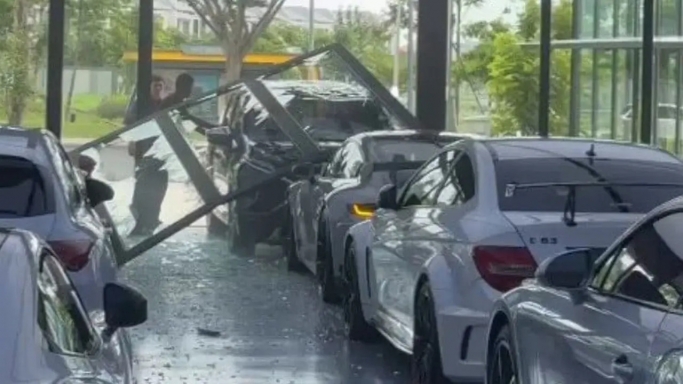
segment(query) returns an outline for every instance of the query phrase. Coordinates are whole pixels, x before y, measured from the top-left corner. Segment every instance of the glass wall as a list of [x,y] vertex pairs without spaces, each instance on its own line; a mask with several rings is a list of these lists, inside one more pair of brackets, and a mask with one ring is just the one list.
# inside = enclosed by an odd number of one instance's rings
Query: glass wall
[[[641,108],[643,0],[553,0],[552,40],[550,134],[558,136],[576,136],[635,141],[639,140]],[[480,119],[492,135],[537,134],[539,62],[540,0],[528,0],[501,17],[483,22],[462,22],[463,55],[452,65],[462,87],[468,87],[461,98],[458,131],[477,132],[471,123],[476,115],[485,115]],[[655,19],[655,53],[653,71],[653,142],[669,150],[680,154],[683,150],[681,85],[683,80],[683,0],[661,0],[656,2]],[[472,108],[483,104],[466,102],[473,95],[479,96],[474,100],[485,100],[484,108]]]
[[[580,78],[572,83],[572,94],[579,99],[579,135],[583,136],[635,141],[639,140],[642,85],[640,81],[642,74],[641,42],[643,13],[643,0],[573,0],[579,4],[574,7],[580,32],[577,40],[563,46],[580,52],[581,60]],[[653,71],[653,142],[666,149],[681,154],[681,90],[683,50],[683,9],[681,0],[663,0],[656,2],[655,18],[655,53]]]

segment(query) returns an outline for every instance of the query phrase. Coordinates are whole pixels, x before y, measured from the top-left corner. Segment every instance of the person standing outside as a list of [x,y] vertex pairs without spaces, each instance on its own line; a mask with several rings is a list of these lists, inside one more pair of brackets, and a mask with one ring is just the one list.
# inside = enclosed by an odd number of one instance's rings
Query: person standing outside
[[[166,191],[168,178],[166,171],[161,169],[164,163],[152,156],[146,156],[146,152],[151,148],[157,137],[152,137],[128,143],[128,153],[134,158],[135,166],[135,182],[134,191],[130,207],[131,212],[137,223],[129,235],[136,236],[152,233],[159,224],[159,211],[152,206],[151,210],[146,205],[146,199],[153,198],[161,194],[162,198]],[[150,88],[151,104],[148,116],[158,112],[161,108],[165,86],[164,78],[154,74]],[[135,100],[130,107],[124,120],[127,125],[139,121],[137,100]]]
[[[150,115],[158,111],[161,103],[163,100],[163,93],[165,89],[165,82],[163,78],[157,75],[152,75],[152,82],[150,87],[151,103],[152,103],[151,108],[149,112]],[[129,125],[139,120],[137,113],[138,110],[137,105],[137,98],[133,101],[128,109],[124,118],[124,124]]]
[[[153,234],[155,229],[162,223],[159,219],[161,208],[168,186],[168,171],[164,169],[164,161],[154,157],[154,154],[147,153],[158,139],[159,135],[140,140],[135,143],[134,155],[136,159],[136,169],[135,173],[136,181],[132,202],[130,208],[137,223],[129,235],[134,236],[145,236]],[[188,73],[182,73],[176,79],[174,92],[167,96],[157,104],[157,111],[165,110],[182,103],[191,95],[194,83],[194,79]],[[186,110],[182,109],[182,116],[190,115]]]

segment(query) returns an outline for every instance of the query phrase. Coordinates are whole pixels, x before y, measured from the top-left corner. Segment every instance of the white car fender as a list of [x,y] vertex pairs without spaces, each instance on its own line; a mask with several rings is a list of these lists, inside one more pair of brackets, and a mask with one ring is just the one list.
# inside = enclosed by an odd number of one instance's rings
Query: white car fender
[[459,294],[457,285],[454,280],[454,275],[452,271],[452,266],[447,261],[445,256],[441,255],[437,255],[428,260],[423,266],[413,292],[413,297],[417,297],[418,292],[422,283],[427,280],[430,285],[432,297],[434,301],[435,309],[451,306],[457,303],[457,297]]
[[[346,248],[353,242],[355,249],[355,266],[359,282],[373,281],[368,279],[368,275],[372,276],[372,271],[365,267],[371,265],[367,259],[368,253],[374,238],[374,228],[370,220],[367,220],[354,225],[348,230],[344,243],[344,253],[346,256]],[[360,283],[359,287],[364,316],[367,320],[373,317],[376,306],[374,298],[370,297],[366,284]]]

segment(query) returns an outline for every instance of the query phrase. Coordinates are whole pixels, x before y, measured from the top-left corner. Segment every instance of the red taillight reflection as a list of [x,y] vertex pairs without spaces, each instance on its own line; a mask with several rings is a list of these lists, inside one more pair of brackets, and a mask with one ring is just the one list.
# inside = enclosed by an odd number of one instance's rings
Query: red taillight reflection
[[533,277],[536,269],[537,265],[533,257],[527,248],[523,247],[483,246],[474,247],[474,262],[482,278],[493,288],[501,292],[506,292],[520,285],[524,279]]
[[48,241],[49,244],[65,266],[70,271],[79,271],[88,263],[90,252],[94,244],[90,241],[86,240],[65,240],[63,241]]

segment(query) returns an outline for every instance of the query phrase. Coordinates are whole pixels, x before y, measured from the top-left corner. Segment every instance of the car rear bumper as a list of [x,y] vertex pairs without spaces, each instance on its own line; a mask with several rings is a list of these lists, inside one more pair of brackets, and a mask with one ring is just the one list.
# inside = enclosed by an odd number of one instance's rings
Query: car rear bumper
[[475,381],[480,380],[484,377],[485,369],[485,344],[481,342],[486,339],[490,313],[452,306],[444,308],[437,313],[437,322],[439,329],[439,336],[443,370],[445,375],[452,380],[459,381]]

